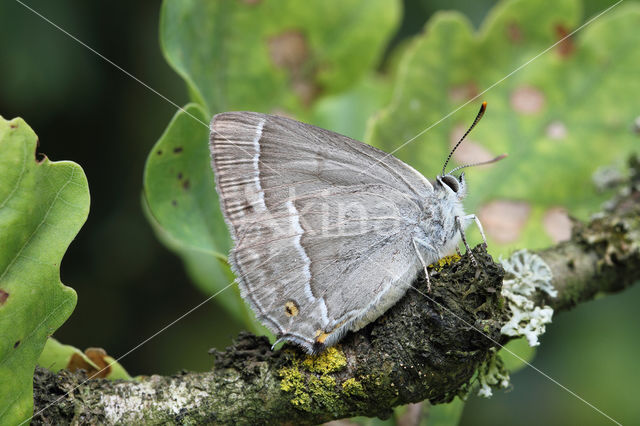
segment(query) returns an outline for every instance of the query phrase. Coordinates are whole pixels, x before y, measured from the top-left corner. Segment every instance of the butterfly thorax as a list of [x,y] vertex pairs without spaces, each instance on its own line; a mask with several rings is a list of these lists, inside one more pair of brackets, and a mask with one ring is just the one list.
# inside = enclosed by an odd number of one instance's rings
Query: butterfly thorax
[[[425,243],[425,260],[433,262],[447,255],[452,254],[460,241],[460,236],[456,222],[456,217],[461,217],[465,215],[462,200],[466,194],[466,185],[463,173],[459,178],[449,175],[442,177],[438,176],[433,186],[433,197],[424,201],[423,212],[420,223],[421,233]],[[434,248],[429,251],[428,246]]]

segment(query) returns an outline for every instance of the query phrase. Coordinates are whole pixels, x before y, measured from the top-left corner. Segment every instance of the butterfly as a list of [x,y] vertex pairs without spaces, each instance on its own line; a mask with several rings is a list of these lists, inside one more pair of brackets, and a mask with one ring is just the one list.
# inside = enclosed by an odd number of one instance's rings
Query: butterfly
[[387,153],[345,136],[288,118],[252,112],[228,112],[215,115],[211,122],[210,150],[220,204],[234,243],[228,258],[243,296],[263,324],[277,335],[278,341],[292,341],[309,353],[318,352],[338,342],[347,331],[360,329],[377,318],[402,297],[422,269],[429,280],[426,266],[457,250],[460,239],[471,253],[463,232],[470,220],[476,222],[487,243],[476,215],[465,215],[462,204],[467,188],[464,173],[453,176],[461,168],[499,161],[504,155],[489,161],[460,166],[445,174],[446,167],[454,151],[482,117],[487,106],[484,102],[474,122],[451,151],[444,164],[442,172],[432,183],[413,168]]

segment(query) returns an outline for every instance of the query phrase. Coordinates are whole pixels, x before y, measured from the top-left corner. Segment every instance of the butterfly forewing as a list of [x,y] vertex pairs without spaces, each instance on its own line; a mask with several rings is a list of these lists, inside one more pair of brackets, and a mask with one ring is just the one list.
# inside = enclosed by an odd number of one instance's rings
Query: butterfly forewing
[[408,283],[397,284],[418,271],[417,260],[411,246],[411,231],[419,222],[422,201],[433,190],[428,181],[417,172],[393,157],[362,143],[332,132],[285,118],[249,112],[216,114],[212,122],[211,148],[213,169],[224,215],[231,230],[235,245],[230,257],[242,294],[266,325],[280,337],[298,343],[309,351],[335,343],[343,333],[377,317],[402,295]]

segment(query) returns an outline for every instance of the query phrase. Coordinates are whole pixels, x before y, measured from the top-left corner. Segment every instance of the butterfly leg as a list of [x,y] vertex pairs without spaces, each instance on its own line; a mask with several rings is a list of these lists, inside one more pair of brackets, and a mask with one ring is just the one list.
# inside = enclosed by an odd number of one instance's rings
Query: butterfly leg
[[480,232],[483,240],[483,244],[486,249],[487,245],[487,241],[482,225],[480,221],[475,214],[470,214],[465,216],[461,219],[466,220],[474,220],[474,221]]
[[[431,292],[431,286],[429,274],[428,272],[426,263],[420,251],[417,246],[416,239],[412,239],[413,244],[419,259],[422,265],[424,270],[427,283],[427,292]],[[423,243],[420,244],[424,245]]]
[[461,238],[466,249],[466,251],[470,256],[473,265],[476,266],[478,265],[476,260],[466,239],[464,231],[463,220],[467,219],[470,216],[459,217],[461,216],[456,216],[455,219],[456,224],[460,233]]

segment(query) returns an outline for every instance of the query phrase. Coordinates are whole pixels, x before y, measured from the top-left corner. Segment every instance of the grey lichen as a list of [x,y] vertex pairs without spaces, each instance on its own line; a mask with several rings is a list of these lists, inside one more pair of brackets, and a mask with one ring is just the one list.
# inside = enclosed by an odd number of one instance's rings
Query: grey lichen
[[505,277],[503,283],[503,291],[508,290],[516,294],[527,296],[533,295],[538,288],[553,297],[557,297],[557,292],[551,283],[553,276],[550,268],[541,257],[526,250],[518,250],[508,259],[499,259],[505,271]]
[[505,270],[505,276],[502,289],[502,295],[507,301],[512,315],[507,323],[501,329],[502,334],[510,336],[525,336],[530,346],[535,346],[539,345],[538,337],[545,332],[545,325],[551,322],[553,310],[550,306],[536,306],[532,297],[539,289],[552,297],[557,297],[557,292],[551,282],[553,277],[550,268],[541,257],[526,250],[516,251],[508,260],[501,259],[502,266]]
[[499,355],[493,349],[493,352],[482,366],[478,370],[478,383],[480,387],[477,394],[482,397],[488,398],[492,396],[492,388],[501,389],[507,389],[510,385],[510,378],[509,373],[504,366],[503,362]]
[[624,181],[625,177],[619,167],[614,165],[600,166],[592,175],[592,180],[594,184],[599,191],[605,191],[616,187],[620,185],[620,183]]
[[[506,299],[511,315],[501,329],[501,334],[509,336],[525,336],[530,346],[535,346],[539,345],[538,337],[545,332],[545,325],[550,322],[554,311],[550,306],[537,306],[532,298],[539,291],[545,292],[552,297],[557,297],[557,292],[552,283],[553,275],[550,268],[541,257],[526,250],[516,251],[509,259],[499,259],[505,271],[501,294]],[[492,396],[492,389],[506,388],[511,384],[508,372],[504,367],[501,359],[493,348],[490,355],[478,370],[477,381],[479,385],[478,395],[487,398]]]

